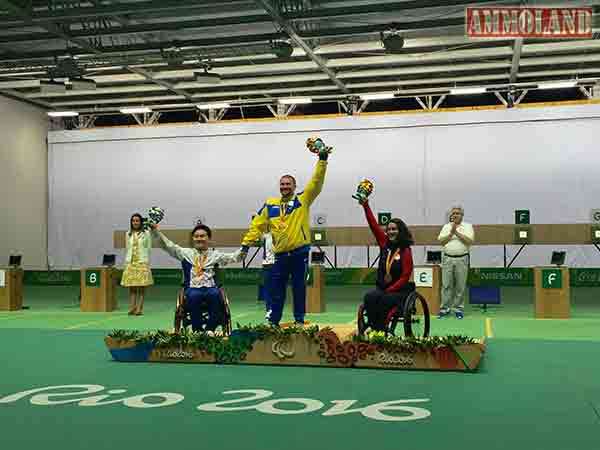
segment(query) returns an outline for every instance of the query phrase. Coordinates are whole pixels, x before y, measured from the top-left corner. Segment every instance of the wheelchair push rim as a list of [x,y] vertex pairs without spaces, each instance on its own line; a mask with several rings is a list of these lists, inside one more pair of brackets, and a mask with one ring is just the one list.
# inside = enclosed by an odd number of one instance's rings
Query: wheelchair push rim
[[413,292],[407,297],[404,313],[404,318],[403,323],[405,336],[410,337],[428,337],[430,332],[430,315],[428,305],[424,297],[417,292]]

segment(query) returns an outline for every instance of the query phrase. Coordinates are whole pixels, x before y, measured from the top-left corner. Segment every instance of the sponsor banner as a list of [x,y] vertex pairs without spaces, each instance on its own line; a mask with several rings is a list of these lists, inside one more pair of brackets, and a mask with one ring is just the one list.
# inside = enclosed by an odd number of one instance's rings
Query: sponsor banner
[[531,8],[527,7],[466,7],[465,16],[466,35],[471,38],[541,38],[564,39],[581,39],[592,38],[592,7],[584,7],[559,8],[543,7]]
[[[533,268],[471,268],[468,281],[469,286],[519,286],[530,287],[534,285]],[[346,268],[342,269],[324,269],[326,285],[332,286],[349,285],[374,285],[376,277],[376,268]],[[80,286],[80,271],[72,270],[70,271],[25,271],[24,280],[25,285],[58,286]],[[262,283],[262,268],[253,268],[243,269],[233,268],[221,270],[221,279],[224,285],[250,285],[255,286]],[[600,287],[600,268],[571,268],[570,273],[570,285],[574,287]],[[182,274],[180,269],[152,269],[155,285],[166,285],[179,286],[182,281]]]
[[472,286],[533,286],[534,284],[533,268],[472,268],[469,273],[468,284]]
[[575,287],[600,287],[600,269],[596,268],[587,269],[585,268],[573,268],[569,270],[570,274],[570,286]]
[[28,270],[24,272],[24,284],[29,285],[58,286],[78,286],[80,283],[80,270],[58,271],[40,271]]

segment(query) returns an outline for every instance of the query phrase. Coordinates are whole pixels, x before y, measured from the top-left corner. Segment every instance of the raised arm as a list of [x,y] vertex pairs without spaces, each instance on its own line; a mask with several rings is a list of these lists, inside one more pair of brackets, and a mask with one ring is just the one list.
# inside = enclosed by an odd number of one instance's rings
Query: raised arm
[[268,229],[269,218],[268,217],[268,209],[266,204],[265,203],[261,209],[258,212],[250,224],[248,232],[245,235],[242,240],[242,247],[247,250],[251,246],[257,242],[259,242],[262,236]]
[[320,157],[319,161],[317,163],[311,179],[306,186],[304,192],[300,196],[304,203],[308,204],[308,205],[312,204],[321,191],[323,186],[327,168],[327,160]]
[[224,266],[233,263],[242,261],[243,257],[243,253],[242,249],[239,249],[234,252],[230,253],[221,252],[217,252],[217,263],[222,266]]
[[413,266],[412,251],[408,246],[402,253],[401,258],[402,270],[400,278],[394,283],[386,288],[385,291],[388,293],[394,292],[399,290],[408,283],[412,274],[413,270]]
[[362,204],[365,213],[368,224],[377,242],[379,247],[382,248],[387,244],[388,239],[385,233],[378,224],[376,219],[367,201]]
[[158,239],[160,246],[171,256],[181,261],[184,259],[184,249],[171,241],[161,232],[158,229],[154,228],[151,233],[153,237]]

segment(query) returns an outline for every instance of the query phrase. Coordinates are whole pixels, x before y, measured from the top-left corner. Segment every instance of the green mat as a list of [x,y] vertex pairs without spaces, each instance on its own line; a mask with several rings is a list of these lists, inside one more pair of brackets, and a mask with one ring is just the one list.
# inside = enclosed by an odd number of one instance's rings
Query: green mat
[[[579,450],[600,448],[600,307],[592,290],[573,289],[573,318],[569,320],[533,320],[532,291],[524,288],[503,288],[503,305],[483,313],[478,309],[467,307],[465,320],[450,318],[432,320],[433,334],[491,335],[481,369],[475,374],[278,367],[166,364],[129,364],[112,362],[102,340],[107,329],[118,328],[143,329],[167,328],[171,325],[175,291],[169,287],[155,287],[148,294],[144,317],[131,317],[126,315],[126,291],[119,290],[120,311],[109,313],[79,313],[77,288],[68,287],[26,287],[26,311],[0,313],[0,398],[33,388],[68,385],[103,385],[101,392],[80,396],[108,395],[104,402],[152,393],[170,393],[184,398],[172,406],[137,408],[118,403],[100,406],[56,405],[31,405],[31,395],[11,403],[0,402],[0,441],[9,448],[62,448],[113,449],[123,445],[146,449],[187,448],[302,449],[313,447],[348,449],[371,447],[384,450],[404,448],[517,449]],[[307,316],[315,324],[352,323],[363,291],[354,287],[337,287],[326,290],[328,313]],[[264,311],[255,300],[256,290],[248,287],[229,287],[234,323],[262,322]],[[241,410],[197,410],[198,405],[244,398],[250,393],[223,394],[233,390],[264,390],[262,400],[216,405],[221,408],[247,407]],[[412,412],[381,409],[373,404],[408,399],[399,406],[417,408]],[[160,403],[160,397],[142,397],[149,404]],[[400,418],[427,413],[417,420],[394,420]],[[330,415],[334,406],[351,412]],[[290,301],[283,320],[291,319]],[[107,394],[107,390],[124,389],[124,393]]]

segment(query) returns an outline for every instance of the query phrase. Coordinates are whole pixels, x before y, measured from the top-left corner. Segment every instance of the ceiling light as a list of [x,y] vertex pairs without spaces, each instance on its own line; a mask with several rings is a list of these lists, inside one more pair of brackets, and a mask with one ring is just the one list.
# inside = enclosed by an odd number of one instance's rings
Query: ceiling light
[[229,108],[230,104],[225,102],[221,102],[219,103],[215,103],[197,104],[196,106],[197,108],[202,110],[219,109]]
[[576,87],[577,83],[576,81],[564,81],[560,82],[553,82],[543,83],[538,85],[538,89],[550,89],[571,88]]
[[360,95],[360,99],[365,100],[378,100],[391,99],[395,98],[395,94],[392,92],[388,92],[390,93],[382,93],[366,94],[362,94]]
[[466,87],[464,88],[454,88],[450,90],[450,94],[452,95],[456,95],[475,94],[485,93],[487,92],[486,88],[482,87]]
[[152,111],[153,110],[148,107],[127,107],[129,108],[124,108],[120,109],[120,112],[124,114],[134,114],[151,113]]
[[278,103],[283,104],[307,104],[312,103],[312,99],[309,97],[290,97],[288,98],[284,98],[278,99]]
[[48,114],[47,115],[51,117],[75,117],[79,115],[79,113],[74,111],[50,111],[46,113]]

